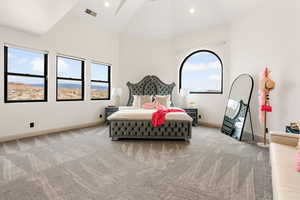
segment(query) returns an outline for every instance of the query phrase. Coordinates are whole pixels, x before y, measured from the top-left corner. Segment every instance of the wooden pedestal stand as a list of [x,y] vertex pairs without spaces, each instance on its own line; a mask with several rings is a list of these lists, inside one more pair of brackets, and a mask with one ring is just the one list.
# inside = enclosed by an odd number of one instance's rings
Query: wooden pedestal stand
[[[269,144],[267,142],[267,136],[268,132],[267,123],[267,111],[264,111],[264,124],[263,129],[264,139],[263,143],[257,143],[257,145],[261,147],[268,148],[269,146]],[[266,95],[265,105],[269,105],[269,95]]]

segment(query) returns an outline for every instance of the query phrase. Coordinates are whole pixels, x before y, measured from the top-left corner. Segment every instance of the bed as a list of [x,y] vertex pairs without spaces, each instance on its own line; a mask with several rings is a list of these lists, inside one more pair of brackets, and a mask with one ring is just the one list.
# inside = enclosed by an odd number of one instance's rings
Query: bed
[[147,76],[139,82],[134,84],[129,82],[127,84],[129,91],[129,97],[128,102],[126,107],[123,107],[118,111],[111,115],[108,119],[110,123],[109,124],[110,136],[112,140],[127,139],[182,139],[188,141],[191,139],[192,123],[192,118],[184,112],[180,113],[171,113],[167,114],[165,123],[161,126],[157,127],[153,127],[151,123],[151,119],[152,113],[157,110],[136,109],[132,107],[133,101],[133,95],[170,95],[171,99],[171,107],[174,107],[174,104],[172,94],[176,83],[168,84],[161,81],[158,77],[154,76]]

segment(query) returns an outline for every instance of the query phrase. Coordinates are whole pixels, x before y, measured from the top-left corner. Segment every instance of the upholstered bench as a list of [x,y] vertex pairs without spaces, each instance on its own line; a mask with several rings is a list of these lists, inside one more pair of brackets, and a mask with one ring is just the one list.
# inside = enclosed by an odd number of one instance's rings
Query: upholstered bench
[[270,157],[272,169],[273,200],[300,200],[300,173],[296,171],[296,157],[297,147],[296,149],[298,143],[299,135],[294,134],[282,133],[271,133],[270,140]]

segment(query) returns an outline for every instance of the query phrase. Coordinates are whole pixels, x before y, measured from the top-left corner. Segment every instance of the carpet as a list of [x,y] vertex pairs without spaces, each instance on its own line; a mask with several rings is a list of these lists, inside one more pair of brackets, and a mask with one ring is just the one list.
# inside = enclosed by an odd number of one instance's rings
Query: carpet
[[272,200],[271,171],[269,164],[269,154],[267,149],[260,148],[252,144],[239,142],[222,134],[216,129],[197,127],[193,127],[193,137],[189,143],[182,141],[123,140],[114,142],[108,137],[108,127],[104,126],[94,127],[13,141],[0,144],[0,200],[118,200]]

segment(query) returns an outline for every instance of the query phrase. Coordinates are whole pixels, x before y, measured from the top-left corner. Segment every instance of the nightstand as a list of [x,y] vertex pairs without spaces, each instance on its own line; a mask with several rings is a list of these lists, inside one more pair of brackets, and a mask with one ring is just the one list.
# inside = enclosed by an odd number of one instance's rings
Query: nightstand
[[115,112],[116,112],[120,109],[117,107],[112,107],[108,106],[110,107],[105,107],[105,123],[109,123],[108,122],[107,118],[112,114]]
[[183,108],[188,115],[193,118],[192,126],[193,124],[193,126],[197,126],[198,124],[198,109],[196,108]]

